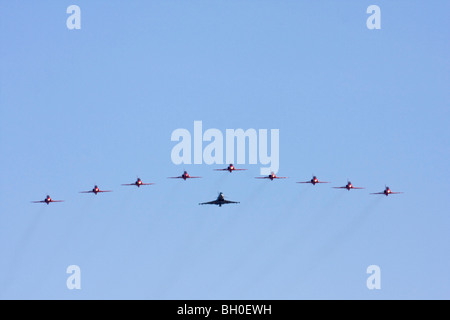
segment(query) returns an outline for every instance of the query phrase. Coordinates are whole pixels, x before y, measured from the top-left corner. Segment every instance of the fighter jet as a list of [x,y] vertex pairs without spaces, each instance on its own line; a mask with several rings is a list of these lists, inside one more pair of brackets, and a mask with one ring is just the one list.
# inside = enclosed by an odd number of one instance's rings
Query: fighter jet
[[229,171],[231,173],[234,171],[244,171],[248,169],[239,169],[235,168],[233,164],[230,164],[227,168],[221,169],[213,169],[216,171]]
[[55,200],[51,199],[51,198],[48,194],[45,199],[41,201],[30,201],[33,203],[46,203],[48,205],[53,202],[64,202],[64,200]]
[[237,204],[241,202],[230,201],[225,199],[223,194],[224,193],[220,192],[216,200],[211,201],[202,203],[199,203],[199,205],[206,205],[208,204],[217,205],[220,207],[225,204]]
[[286,179],[289,177],[280,177],[276,176],[276,175],[273,171],[270,175],[261,177],[254,177],[257,179],[270,179],[272,181],[275,179]]
[[382,192],[374,193],[370,193],[373,195],[377,195],[379,194],[387,196],[391,194],[401,194],[404,192],[392,192],[388,186],[385,186],[385,190]]
[[79,193],[94,193],[96,196],[98,193],[111,192],[113,191],[111,190],[100,190],[98,186],[96,184],[93,189],[89,191],[82,191]]
[[313,178],[311,180],[302,182],[296,182],[299,183],[303,183],[301,184],[309,183],[313,185],[319,184],[322,183],[331,183],[329,182],[319,181],[317,177],[315,176],[313,176]]
[[184,172],[181,176],[173,177],[169,177],[167,178],[176,179],[182,179],[186,181],[187,179],[196,178],[202,178],[198,176],[191,176],[186,172],[188,171],[184,171]]
[[334,187],[332,188],[341,189],[347,189],[349,191],[352,189],[366,189],[362,187],[354,187],[350,181],[348,181],[347,185],[342,187]]
[[143,183],[141,179],[138,177],[136,181],[134,183],[126,184],[122,184],[122,186],[136,186],[138,187],[148,185],[154,185],[154,183]]

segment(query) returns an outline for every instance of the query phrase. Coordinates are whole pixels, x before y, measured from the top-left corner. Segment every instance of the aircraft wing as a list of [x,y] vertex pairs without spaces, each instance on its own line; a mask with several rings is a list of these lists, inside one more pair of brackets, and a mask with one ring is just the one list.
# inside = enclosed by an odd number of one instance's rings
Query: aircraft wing
[[181,179],[184,177],[180,176],[176,176],[178,177],[169,177],[167,178],[174,179]]
[[112,190],[99,190],[98,193],[112,192]]
[[347,189],[347,187],[345,186],[343,187],[334,187],[332,188],[339,189]]
[[153,185],[156,183],[143,183],[140,185]]
[[405,192],[390,192],[390,194],[402,194]]
[[189,178],[203,178],[199,176],[188,176],[190,177],[186,177]]
[[214,169],[214,171],[228,171],[228,169]]
[[235,169],[237,168],[233,169],[233,171],[245,171],[249,169]]
[[363,187],[352,187],[352,189],[366,189]]
[[274,177],[274,179],[286,179],[289,177],[280,177],[276,176],[278,177]]
[[135,186],[136,184],[137,183],[133,183],[129,184],[120,184],[123,186]]
[[31,201],[31,203],[47,203],[44,201]]
[[228,200],[218,201],[220,200],[215,200],[211,201],[202,203],[199,203],[199,205],[219,205],[228,204],[239,203],[241,202],[237,202]]
[[64,200],[52,200],[49,202],[64,202]]
[[227,200],[225,200],[221,203],[226,204],[231,204],[236,203],[237,204],[241,202],[239,202]]
[[78,192],[81,193],[95,193],[92,191],[80,191],[82,192]]
[[202,203],[199,203],[199,205],[208,205],[210,204],[219,205],[219,201],[215,200],[213,201],[206,202]]
[[386,193],[382,192],[379,192],[375,193],[371,193],[369,194],[376,195],[380,194],[381,195],[382,194],[383,195]]
[[329,183],[331,182],[319,181],[317,182],[315,183]]
[[309,181],[305,181],[303,182],[295,182],[298,183],[304,184],[311,183],[313,182]]
[[265,177],[255,177],[255,179],[271,179],[267,176],[263,176]]

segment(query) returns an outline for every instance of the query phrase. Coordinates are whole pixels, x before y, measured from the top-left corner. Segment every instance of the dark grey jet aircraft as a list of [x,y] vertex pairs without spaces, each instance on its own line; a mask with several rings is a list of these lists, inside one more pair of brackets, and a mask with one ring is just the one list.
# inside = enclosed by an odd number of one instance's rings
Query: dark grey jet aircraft
[[220,207],[225,204],[237,204],[241,202],[238,202],[227,200],[224,198],[224,196],[222,192],[220,192],[216,200],[211,201],[202,203],[199,203],[199,205],[205,205],[209,204],[213,205],[217,205]]

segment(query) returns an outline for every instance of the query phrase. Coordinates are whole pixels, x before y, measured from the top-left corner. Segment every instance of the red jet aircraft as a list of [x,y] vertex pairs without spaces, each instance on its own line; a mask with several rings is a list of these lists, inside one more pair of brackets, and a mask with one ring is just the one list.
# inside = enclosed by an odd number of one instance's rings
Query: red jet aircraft
[[350,181],[348,181],[347,185],[342,187],[334,187],[332,188],[341,189],[347,189],[349,191],[352,189],[366,189],[362,187],[354,187]]
[[148,185],[154,185],[154,183],[143,183],[142,180],[138,177],[136,181],[136,182],[129,184],[122,184],[122,186],[136,186],[138,187]]
[[186,181],[187,179],[194,178],[202,178],[198,176],[191,176],[186,172],[188,171],[184,171],[182,175],[181,176],[173,177],[169,177],[167,178],[176,179],[182,179]]
[[275,179],[286,179],[289,177],[280,177],[276,176],[276,175],[273,171],[270,175],[262,177],[254,177],[257,179],[270,179],[272,181]]
[[314,177],[309,181],[299,182],[296,183],[300,183],[304,184],[307,183],[311,183],[313,185],[320,183],[331,183],[329,182],[319,181],[317,177],[316,176],[312,176]]
[[51,198],[48,194],[45,199],[41,201],[32,201],[32,203],[46,203],[48,205],[53,202],[64,202],[64,200],[55,200],[51,199]]
[[93,189],[89,191],[83,191],[79,193],[94,193],[96,196],[98,193],[111,192],[113,191],[111,190],[100,190],[96,184]]
[[374,195],[381,194],[387,196],[391,194],[401,194],[404,192],[392,192],[388,186],[386,186],[384,191],[382,192],[374,193],[370,193]]
[[231,173],[234,171],[244,171],[248,169],[239,169],[235,168],[233,164],[230,164],[227,168],[223,169],[213,169],[216,171],[229,171]]

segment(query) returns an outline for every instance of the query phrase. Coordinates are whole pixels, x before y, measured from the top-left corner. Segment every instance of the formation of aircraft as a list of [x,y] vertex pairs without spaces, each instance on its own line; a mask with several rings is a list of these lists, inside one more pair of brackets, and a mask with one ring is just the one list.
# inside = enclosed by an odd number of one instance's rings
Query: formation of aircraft
[[[208,202],[199,203],[199,205],[217,205],[220,207],[226,204],[239,204],[240,202],[228,200],[225,199],[224,195],[221,191],[216,199]],[[302,184],[313,184],[311,185],[331,183],[327,181],[321,181],[314,175],[311,180],[296,182]],[[122,184],[122,186],[134,186],[138,187],[150,185],[154,185],[154,183],[144,183],[138,176],[137,179],[134,183]],[[96,184],[92,190],[82,191],[79,193],[92,193],[96,195],[100,193],[112,192],[112,190],[101,190]],[[190,176],[185,170],[181,176],[169,177],[167,178],[176,179],[182,179],[185,181],[188,179],[203,178],[199,176]],[[373,195],[383,195],[388,196],[392,194],[400,194],[404,192],[394,192],[387,186],[385,186],[385,190],[381,192],[371,193]],[[268,179],[272,181],[275,179],[286,179],[289,177],[279,177],[273,171],[269,176],[254,177],[257,179]],[[353,189],[366,189],[362,187],[356,187],[347,179],[347,185],[333,188],[338,189],[345,189],[349,191]],[[33,203],[44,203],[48,205],[53,202],[64,202],[64,200],[53,200],[48,194],[45,199],[40,201],[30,201]],[[213,169],[216,171],[227,171],[231,173],[234,171],[243,171],[248,169],[235,168],[233,164],[230,164],[227,168],[219,169]]]

